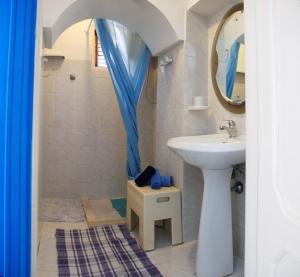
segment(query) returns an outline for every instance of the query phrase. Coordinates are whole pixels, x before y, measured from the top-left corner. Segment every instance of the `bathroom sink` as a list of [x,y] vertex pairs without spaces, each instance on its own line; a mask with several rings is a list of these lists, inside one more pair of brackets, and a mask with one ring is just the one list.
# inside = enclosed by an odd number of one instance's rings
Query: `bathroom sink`
[[245,140],[244,136],[240,136],[235,138],[230,138],[225,134],[212,134],[214,135],[191,136],[172,138],[167,142],[167,146],[170,148],[177,154],[186,162],[190,164],[201,168],[210,169],[223,169],[228,168],[245,161]]
[[233,273],[233,256],[232,233],[231,202],[231,193],[230,188],[233,165],[245,162],[245,140],[244,136],[229,138],[227,134],[215,134],[211,135],[191,136],[168,139],[167,146],[186,162],[202,169],[204,181],[204,188],[201,212],[198,242],[196,266],[196,275],[199,277],[205,276],[206,277],[227,276]]

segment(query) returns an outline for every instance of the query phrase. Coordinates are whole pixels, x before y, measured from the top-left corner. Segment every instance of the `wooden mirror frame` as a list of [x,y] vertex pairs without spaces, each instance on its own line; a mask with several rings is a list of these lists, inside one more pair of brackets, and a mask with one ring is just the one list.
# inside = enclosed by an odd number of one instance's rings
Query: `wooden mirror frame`
[[238,11],[243,11],[244,9],[244,5],[243,3],[239,3],[234,6],[229,10],[226,13],[222,19],[215,34],[215,35],[212,46],[211,61],[211,76],[214,89],[215,92],[218,99],[221,103],[224,108],[234,113],[240,114],[245,113],[245,100],[242,104],[238,105],[235,105],[225,100],[219,87],[217,81],[216,77],[218,68],[218,55],[217,50],[216,48],[218,39],[224,25],[228,19],[231,15]]

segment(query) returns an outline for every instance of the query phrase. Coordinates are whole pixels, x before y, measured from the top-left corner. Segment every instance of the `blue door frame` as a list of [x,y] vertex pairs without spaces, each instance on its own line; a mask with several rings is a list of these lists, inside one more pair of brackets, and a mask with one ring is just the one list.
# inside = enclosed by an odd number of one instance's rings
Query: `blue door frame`
[[33,97],[34,69],[34,60],[36,16],[36,0],[0,0],[0,107],[0,222],[0,276],[7,277],[30,277],[31,249],[31,153],[32,131]]

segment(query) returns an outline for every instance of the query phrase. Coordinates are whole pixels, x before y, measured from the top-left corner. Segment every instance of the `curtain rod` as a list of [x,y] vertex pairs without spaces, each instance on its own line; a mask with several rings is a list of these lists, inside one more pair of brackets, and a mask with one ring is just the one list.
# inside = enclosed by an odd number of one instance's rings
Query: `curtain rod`
[[93,20],[93,17],[90,21],[89,25],[86,31],[84,31],[88,34],[90,30]]

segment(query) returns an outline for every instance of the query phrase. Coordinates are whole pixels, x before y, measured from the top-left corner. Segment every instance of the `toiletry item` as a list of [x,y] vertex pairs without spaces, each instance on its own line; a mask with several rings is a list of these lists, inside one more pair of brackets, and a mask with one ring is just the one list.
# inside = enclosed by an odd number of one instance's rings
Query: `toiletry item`
[[161,177],[160,172],[157,168],[156,171],[156,172],[152,177],[150,182],[152,190],[153,189],[160,189],[162,187],[168,187],[172,186],[172,180],[171,176],[162,176]]
[[155,168],[151,167],[153,166],[149,166],[135,179],[135,183],[140,187],[147,186],[150,182],[151,178],[156,172]]
[[156,168],[156,173],[152,176],[151,181],[151,188],[154,189],[160,189],[161,187],[161,178],[160,171],[157,169]]
[[161,176],[161,185],[164,187],[168,187],[172,186],[172,177],[170,176]]
[[202,96],[195,96],[194,99],[194,106],[204,106],[204,101]]

